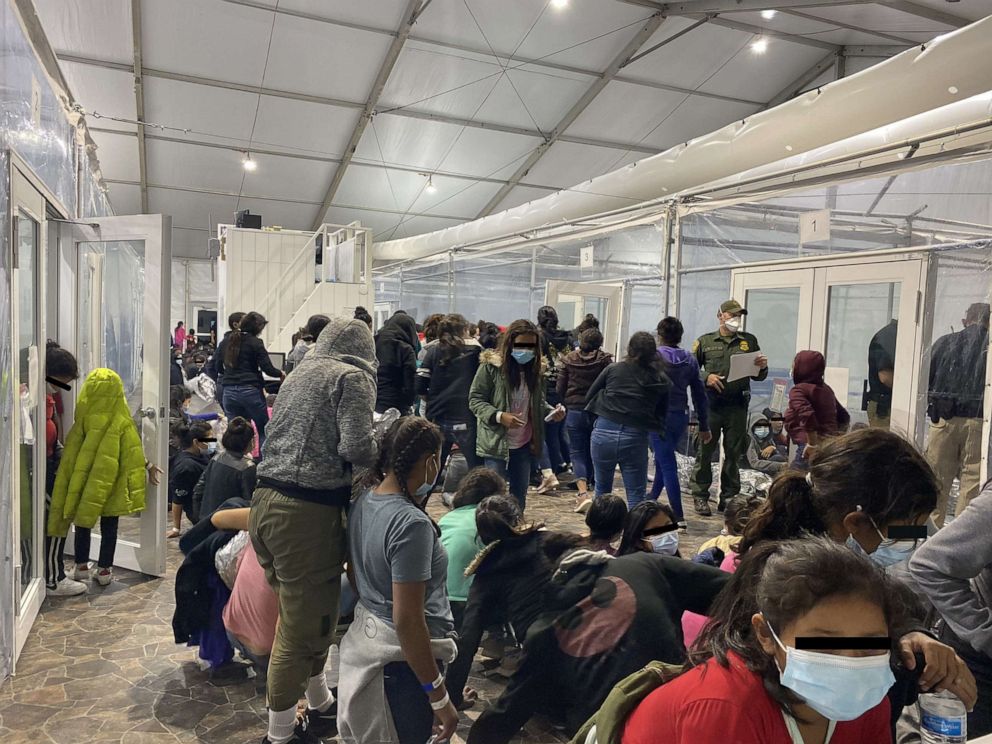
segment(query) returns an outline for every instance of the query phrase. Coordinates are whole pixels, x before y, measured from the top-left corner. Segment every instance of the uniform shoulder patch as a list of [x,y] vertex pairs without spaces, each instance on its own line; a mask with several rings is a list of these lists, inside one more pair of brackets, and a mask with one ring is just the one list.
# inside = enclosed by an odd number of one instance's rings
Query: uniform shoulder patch
[[691,350],[691,351],[694,355],[698,350],[700,346],[700,340],[696,339],[693,344]]
[[750,348],[750,343],[746,340],[740,340],[739,347],[740,351],[744,352],[748,352]]

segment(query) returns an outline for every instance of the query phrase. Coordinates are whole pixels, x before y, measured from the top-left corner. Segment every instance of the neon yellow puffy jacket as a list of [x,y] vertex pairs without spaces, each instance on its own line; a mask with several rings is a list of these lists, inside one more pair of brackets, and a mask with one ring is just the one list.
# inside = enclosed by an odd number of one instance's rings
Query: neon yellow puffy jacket
[[90,373],[83,385],[76,405],[74,422],[66,438],[65,447],[56,478],[48,522],[48,535],[65,536],[71,523],[83,528],[92,528],[101,516],[120,516],[144,510],[145,502],[145,460],[140,438],[126,401],[121,378],[111,369],[99,368]]

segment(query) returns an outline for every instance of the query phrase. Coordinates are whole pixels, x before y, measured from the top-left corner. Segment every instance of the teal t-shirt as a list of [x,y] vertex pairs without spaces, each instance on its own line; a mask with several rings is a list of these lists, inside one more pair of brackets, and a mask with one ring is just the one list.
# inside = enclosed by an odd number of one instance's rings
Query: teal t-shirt
[[467,601],[473,577],[465,577],[464,571],[475,557],[480,548],[477,541],[476,514],[476,505],[459,507],[444,516],[438,522],[441,532],[440,541],[448,555],[447,581],[448,598],[453,601]]

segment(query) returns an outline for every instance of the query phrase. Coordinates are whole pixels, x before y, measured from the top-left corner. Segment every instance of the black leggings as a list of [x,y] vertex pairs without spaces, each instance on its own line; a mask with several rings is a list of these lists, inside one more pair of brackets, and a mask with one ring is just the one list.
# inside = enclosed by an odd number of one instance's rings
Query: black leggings
[[[113,564],[117,541],[119,517],[100,517],[100,546],[98,562],[98,569],[110,568]],[[91,529],[76,526],[75,535],[75,564],[84,564],[90,559],[91,537]]]

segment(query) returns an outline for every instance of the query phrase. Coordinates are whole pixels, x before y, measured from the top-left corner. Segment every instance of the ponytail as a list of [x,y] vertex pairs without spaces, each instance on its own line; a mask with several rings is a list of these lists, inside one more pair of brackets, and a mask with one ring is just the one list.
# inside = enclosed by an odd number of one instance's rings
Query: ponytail
[[819,535],[826,533],[827,528],[820,515],[814,500],[813,488],[805,473],[797,470],[789,469],[782,472],[773,482],[767,498],[752,514],[743,531],[738,553],[742,556],[759,543],[772,540],[785,540],[799,538],[808,533]]
[[256,336],[260,334],[267,324],[267,320],[260,313],[252,311],[243,316],[237,329],[232,330],[225,352],[223,361],[226,368],[236,368],[244,337],[248,335]]

